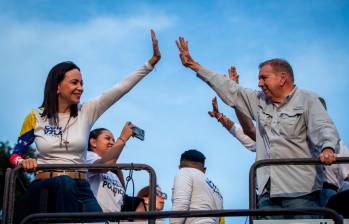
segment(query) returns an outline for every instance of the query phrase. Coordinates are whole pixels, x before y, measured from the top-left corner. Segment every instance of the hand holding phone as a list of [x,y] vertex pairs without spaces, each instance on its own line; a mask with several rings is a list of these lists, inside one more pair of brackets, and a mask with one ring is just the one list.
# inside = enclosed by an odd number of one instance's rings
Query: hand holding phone
[[134,126],[132,127],[133,133],[133,137],[135,137],[142,141],[144,141],[145,135],[145,131],[142,129],[136,126]]

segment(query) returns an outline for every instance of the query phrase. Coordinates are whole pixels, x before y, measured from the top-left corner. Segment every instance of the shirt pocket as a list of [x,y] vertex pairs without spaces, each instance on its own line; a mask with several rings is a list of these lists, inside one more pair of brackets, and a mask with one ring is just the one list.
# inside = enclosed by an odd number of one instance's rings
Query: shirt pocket
[[266,130],[270,130],[271,129],[272,121],[272,117],[271,115],[266,113],[262,111],[260,111],[259,114],[259,127],[258,127],[260,131],[261,135],[262,135],[266,134]]
[[287,111],[283,111],[280,113],[279,120],[278,124],[279,126],[280,133],[282,136],[295,138],[303,133],[303,129],[305,129],[305,126],[302,121],[303,120],[303,116],[304,110],[302,109],[293,109],[295,110]]

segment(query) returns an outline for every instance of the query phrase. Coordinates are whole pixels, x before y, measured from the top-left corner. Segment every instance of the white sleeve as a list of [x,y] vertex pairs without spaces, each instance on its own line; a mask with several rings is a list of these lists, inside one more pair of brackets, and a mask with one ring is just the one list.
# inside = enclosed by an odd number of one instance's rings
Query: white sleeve
[[[88,164],[92,164],[97,160],[101,158],[102,157],[99,157],[96,153],[91,151],[87,151],[86,162]],[[88,172],[87,174],[89,179],[93,178],[96,175],[102,174],[98,172]]]
[[[185,211],[189,210],[190,206],[191,199],[193,186],[193,182],[190,171],[184,168],[180,169],[175,177],[174,182],[172,196],[172,211]],[[170,224],[176,224],[185,223],[186,218],[171,218],[170,220]]]
[[257,151],[256,150],[256,142],[253,140],[248,136],[244,133],[242,127],[238,124],[234,123],[234,124],[230,130],[229,131],[245,148],[253,152]]
[[97,160],[101,158],[101,157],[96,154],[95,152],[89,151],[87,153],[86,159],[86,163],[88,164],[92,164]]
[[120,82],[113,86],[110,90],[105,92],[101,95],[86,102],[82,106],[81,110],[87,114],[91,127],[101,114],[102,114],[112,105],[128,92],[143,78],[154,69],[153,68],[148,62],[142,66],[133,73]]

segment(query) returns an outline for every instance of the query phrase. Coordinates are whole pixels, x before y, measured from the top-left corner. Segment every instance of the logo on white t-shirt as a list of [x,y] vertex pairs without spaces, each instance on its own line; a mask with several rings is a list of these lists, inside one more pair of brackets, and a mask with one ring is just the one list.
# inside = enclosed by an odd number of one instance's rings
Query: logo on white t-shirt
[[206,182],[210,188],[211,188],[213,192],[217,194],[217,196],[223,200],[223,198],[218,188],[211,180],[207,179],[206,178]]
[[56,126],[50,126],[46,125],[44,128],[44,134],[47,135],[55,137],[63,135],[62,134],[62,127]]
[[105,188],[106,188],[112,191],[114,195],[114,198],[117,194],[122,196],[126,193],[125,192],[122,185],[118,180],[110,178],[108,175],[104,174],[102,176],[102,182],[103,180],[102,187]]

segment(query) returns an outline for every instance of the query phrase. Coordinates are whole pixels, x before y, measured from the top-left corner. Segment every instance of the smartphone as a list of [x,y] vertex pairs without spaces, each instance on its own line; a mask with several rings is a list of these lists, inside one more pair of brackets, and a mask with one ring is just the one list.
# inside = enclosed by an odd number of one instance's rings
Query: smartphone
[[145,133],[146,132],[142,129],[138,127],[135,126],[133,127],[132,128],[134,135],[132,135],[142,141],[144,141]]

